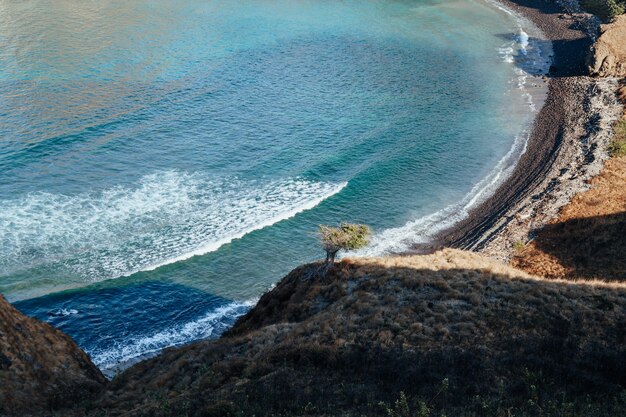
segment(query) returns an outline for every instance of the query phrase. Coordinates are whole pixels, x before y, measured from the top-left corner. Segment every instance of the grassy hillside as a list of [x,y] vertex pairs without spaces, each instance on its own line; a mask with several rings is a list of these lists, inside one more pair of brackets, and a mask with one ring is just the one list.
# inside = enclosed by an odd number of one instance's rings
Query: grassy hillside
[[49,410],[86,400],[98,393],[105,382],[105,378],[90,360],[86,353],[81,350],[70,337],[49,325],[23,315],[12,306],[0,294],[0,416],[38,416],[49,415]]
[[607,416],[626,415],[626,294],[625,283],[550,281],[539,279],[471,253],[447,250],[432,255],[342,261],[325,276],[315,276],[320,264],[302,266],[288,275],[220,340],[203,342],[171,351],[128,370],[110,384],[106,393],[85,409],[76,410],[77,415],[172,416],[305,416],[496,416]]

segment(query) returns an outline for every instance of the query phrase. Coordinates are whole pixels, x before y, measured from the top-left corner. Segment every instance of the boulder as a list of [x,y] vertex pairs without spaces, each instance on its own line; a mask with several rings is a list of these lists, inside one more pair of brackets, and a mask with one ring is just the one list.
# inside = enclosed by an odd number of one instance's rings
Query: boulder
[[590,74],[594,76],[607,77],[626,77],[626,15],[621,15],[616,17],[614,21],[609,24],[601,25],[599,38],[598,38],[588,56],[587,63]]

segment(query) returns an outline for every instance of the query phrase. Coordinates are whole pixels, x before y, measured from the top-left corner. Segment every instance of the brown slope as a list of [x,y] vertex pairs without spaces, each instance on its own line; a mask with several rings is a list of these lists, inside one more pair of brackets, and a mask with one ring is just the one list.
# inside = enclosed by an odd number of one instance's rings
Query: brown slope
[[616,16],[612,22],[601,26],[600,31],[600,35],[593,47],[588,57],[589,72],[593,75],[605,77],[626,77],[626,15]]
[[89,358],[74,342],[71,338],[49,325],[23,315],[11,305],[0,294],[0,416],[10,416],[49,415],[51,411],[62,407],[71,406],[88,399],[101,388],[105,381],[101,373],[92,363]]
[[530,273],[551,278],[561,278],[574,279],[578,278],[597,279],[626,282],[626,157],[609,159],[602,173],[591,181],[591,189],[576,196],[561,212],[558,218],[541,230],[533,242],[516,254],[511,264]]
[[[622,326],[626,319],[626,286],[541,280],[472,253],[447,250],[430,255],[364,260],[344,260],[325,277],[313,276],[318,265],[301,266],[286,277],[220,340],[203,342],[170,351],[130,369],[114,380],[106,394],[89,408],[94,415],[154,416],[279,415],[384,415],[380,400],[392,404],[404,391],[412,403],[419,398],[431,399],[429,406],[438,411],[431,416],[495,415],[537,415],[532,407],[559,407],[562,416],[580,415],[580,407],[585,407],[588,416],[613,416],[626,411],[626,404],[619,403],[626,381],[626,332]],[[449,389],[445,395],[436,394],[443,379],[448,377]]]

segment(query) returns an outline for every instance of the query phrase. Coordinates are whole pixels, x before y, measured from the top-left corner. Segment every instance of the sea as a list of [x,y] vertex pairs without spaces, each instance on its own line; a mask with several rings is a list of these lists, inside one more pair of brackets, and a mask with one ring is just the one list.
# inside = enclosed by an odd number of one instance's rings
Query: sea
[[0,292],[24,313],[47,322],[69,334],[106,373],[170,347],[219,336],[292,268],[325,256],[316,236],[319,225],[345,221],[369,224],[374,232],[371,245],[348,256],[371,256],[406,252],[458,221],[504,182],[526,147],[532,123],[546,96],[545,75],[552,59],[551,44],[532,23],[497,3],[481,0],[67,0],[0,0]]

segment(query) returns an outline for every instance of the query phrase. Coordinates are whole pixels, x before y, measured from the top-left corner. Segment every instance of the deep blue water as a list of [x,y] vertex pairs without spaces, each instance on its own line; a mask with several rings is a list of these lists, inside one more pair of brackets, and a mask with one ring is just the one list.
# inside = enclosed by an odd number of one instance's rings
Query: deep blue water
[[[17,304],[20,309],[59,328],[72,330],[75,341],[81,346],[89,347],[94,362],[111,366],[123,358],[133,359],[140,351],[143,355],[153,354],[166,347],[185,343],[194,340],[219,336],[234,323],[237,317],[248,309],[250,305],[238,303],[189,287],[162,281],[149,281],[135,284],[82,291],[71,291],[52,294],[45,297],[21,301]],[[111,305],[110,301],[133,299],[132,303]],[[148,328],[150,333],[145,333]]]
[[317,225],[345,220],[369,223],[376,232],[372,245],[360,254],[381,254],[406,250],[464,215],[503,180],[524,148],[528,127],[544,91],[522,69],[539,74],[547,65],[549,51],[539,49],[537,29],[494,5],[477,1],[344,1],[302,0],[129,2],[0,1],[0,291],[26,313],[41,318],[70,333],[102,368],[176,344],[218,335],[262,293],[294,266],[323,256],[315,237]]

